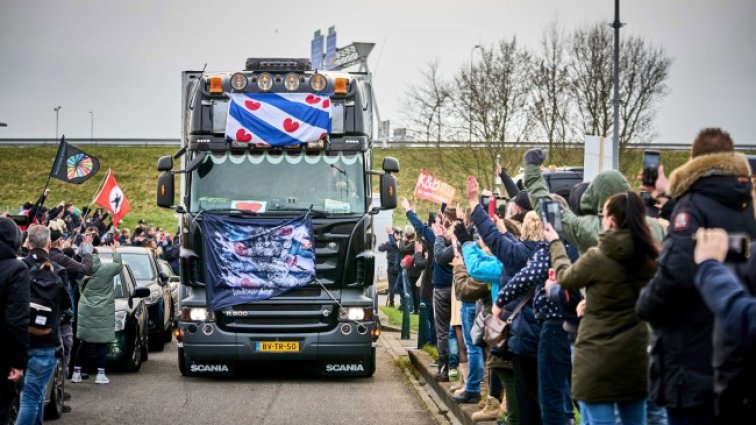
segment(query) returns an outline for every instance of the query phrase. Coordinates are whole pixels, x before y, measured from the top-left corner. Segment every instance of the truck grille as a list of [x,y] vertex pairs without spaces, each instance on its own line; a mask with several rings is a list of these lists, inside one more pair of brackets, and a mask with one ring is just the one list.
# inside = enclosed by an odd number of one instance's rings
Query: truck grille
[[338,319],[338,306],[334,303],[284,304],[276,302],[266,303],[246,304],[223,310],[217,317],[218,325],[232,332],[263,333],[310,332],[326,331],[335,327]]

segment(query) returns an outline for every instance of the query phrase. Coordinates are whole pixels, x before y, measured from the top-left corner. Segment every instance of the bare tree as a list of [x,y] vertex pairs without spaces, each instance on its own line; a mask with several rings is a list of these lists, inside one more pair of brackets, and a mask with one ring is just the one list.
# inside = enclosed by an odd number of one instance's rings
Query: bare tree
[[530,114],[535,122],[540,136],[545,138],[548,143],[551,158],[557,157],[570,141],[571,132],[571,120],[572,101],[568,65],[569,54],[566,50],[566,39],[555,20],[543,33],[540,45],[541,50],[534,58],[531,71],[532,79],[532,102],[530,106]]
[[[613,90],[612,35],[607,25],[598,23],[589,27],[575,30],[570,38],[569,51],[571,56],[569,64],[570,91],[577,107],[579,124],[585,134],[604,136],[611,134],[613,128],[611,95]],[[626,37],[620,44],[620,89],[621,95],[620,122],[620,148],[624,149],[628,142],[649,142],[654,136],[653,122],[655,105],[667,94],[667,80],[672,61],[661,48],[654,48],[638,37]]]
[[474,152],[477,166],[476,174],[486,176],[485,183],[492,187],[494,182],[493,171],[497,154],[502,152],[506,144],[514,144],[527,140],[531,127],[531,123],[527,108],[528,104],[531,54],[519,45],[514,37],[510,40],[503,40],[489,49],[482,48],[482,61],[472,67],[463,66],[456,78],[457,87],[461,88],[454,99],[456,120],[471,125],[474,136],[482,145],[480,150]]
[[439,74],[439,63],[436,59],[426,64],[426,68],[420,70],[421,78],[419,82],[408,87],[404,100],[404,114],[412,131],[421,135],[421,139],[426,142],[434,140],[438,143],[445,138],[445,114],[452,105],[452,91],[449,82],[443,80]]
[[655,136],[653,121],[655,112],[655,106],[668,92],[666,81],[668,77],[672,61],[661,48],[653,48],[640,38],[636,37],[630,37],[621,45],[620,70],[621,68],[620,81],[621,104],[620,117],[622,126],[619,133],[620,147],[624,149],[628,142],[649,143]]

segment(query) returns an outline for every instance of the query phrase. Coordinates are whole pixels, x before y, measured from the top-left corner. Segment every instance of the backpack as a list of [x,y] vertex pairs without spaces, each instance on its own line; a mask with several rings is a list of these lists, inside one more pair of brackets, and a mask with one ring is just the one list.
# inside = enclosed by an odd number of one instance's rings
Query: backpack
[[59,315],[59,305],[61,278],[59,274],[56,273],[54,265],[49,261],[38,263],[31,257],[27,257],[23,259],[30,271],[30,301],[29,305],[30,309],[29,331],[32,336],[44,336],[52,333],[56,317]]

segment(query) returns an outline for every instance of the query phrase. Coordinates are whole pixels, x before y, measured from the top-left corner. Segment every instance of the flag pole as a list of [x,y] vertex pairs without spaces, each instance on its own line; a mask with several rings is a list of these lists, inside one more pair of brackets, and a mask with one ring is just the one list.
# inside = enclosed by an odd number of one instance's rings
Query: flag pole
[[53,165],[49,173],[41,195],[38,198],[33,207],[34,215],[31,219],[35,219],[39,214],[39,210],[41,206],[43,197],[48,189],[52,174],[58,161],[62,149],[64,145],[65,138],[64,134],[60,140],[57,152],[54,161]]
[[110,167],[107,172],[104,176],[95,193],[95,194],[90,202],[87,206],[87,210],[86,212],[82,217],[81,222],[82,220],[82,225],[85,225],[87,216],[91,210],[91,206],[94,204],[106,181],[111,172],[111,171]]

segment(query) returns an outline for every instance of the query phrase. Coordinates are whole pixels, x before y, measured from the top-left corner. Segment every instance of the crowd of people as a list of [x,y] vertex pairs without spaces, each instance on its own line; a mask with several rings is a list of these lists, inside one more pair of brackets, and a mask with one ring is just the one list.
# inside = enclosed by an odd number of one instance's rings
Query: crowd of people
[[[466,181],[467,208],[445,208],[424,222],[407,199],[401,201],[412,229],[386,228],[390,240],[378,248],[387,252],[390,306],[396,293],[408,295],[416,312],[418,301],[429,307],[427,327],[438,352],[436,380],[446,381],[458,374],[459,380],[449,388],[456,403],[479,403],[473,420],[493,420],[512,425],[563,425],[576,422],[576,410],[583,424],[669,424],[673,425],[751,423],[756,414],[756,355],[756,259],[748,256],[756,231],[754,178],[747,157],[735,151],[731,136],[719,128],[702,129],[692,144],[689,160],[667,178],[661,165],[655,183],[635,189],[619,171],[603,171],[590,182],[576,185],[567,199],[550,192],[542,173],[545,153],[533,148],[524,155],[524,190],[519,190],[505,170],[500,171],[511,202],[494,214],[481,201],[481,191],[475,176]],[[484,336],[496,319],[509,322],[506,343],[499,345]],[[557,202],[561,211],[560,231],[540,213],[542,202]]]
[[[101,209],[77,208],[63,201],[52,208],[44,208],[49,193],[47,189],[36,203],[27,202],[16,215],[5,213],[0,216],[0,348],[0,424],[7,424],[19,387],[23,387],[15,425],[42,425],[46,388],[56,367],[56,356],[61,355],[66,377],[74,384],[89,378],[83,367],[88,353],[95,353],[97,370],[94,384],[109,384],[105,371],[108,344],[115,340],[115,308],[114,277],[121,273],[122,263],[120,254],[115,250],[119,246],[134,246],[152,248],[178,272],[178,239],[141,220],[132,233],[128,229],[116,230],[108,214]],[[99,252],[112,251],[112,262],[100,261]],[[63,412],[70,411],[70,406],[63,405]],[[70,394],[65,392],[63,400],[69,400]]]

